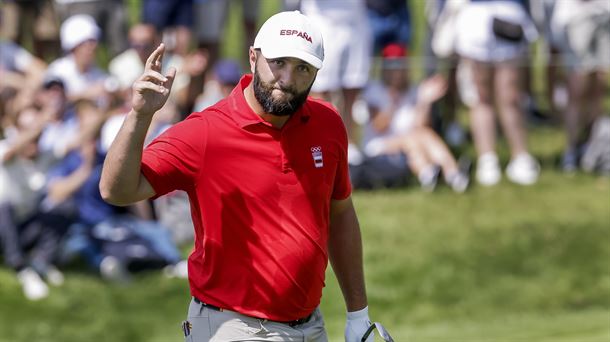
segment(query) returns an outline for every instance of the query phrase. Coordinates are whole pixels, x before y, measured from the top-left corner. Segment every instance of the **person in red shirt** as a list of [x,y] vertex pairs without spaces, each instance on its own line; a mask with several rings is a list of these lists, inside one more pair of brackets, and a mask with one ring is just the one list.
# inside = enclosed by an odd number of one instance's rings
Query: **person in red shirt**
[[352,201],[347,160],[347,134],[339,114],[327,103],[309,98],[308,94],[323,60],[322,35],[303,14],[295,11],[275,14],[262,26],[248,54],[252,75],[244,75],[229,97],[171,127],[142,151],[144,139],[153,115],[167,100],[175,75],[174,68],[163,75],[160,67],[165,47],[162,43],[149,57],[143,75],[134,83],[132,108],[107,154],[100,183],[100,192],[105,200],[116,205],[125,205],[145,199],[158,197],[176,189],[188,192],[195,231],[195,247],[189,258],[189,280],[192,298],[187,321],[182,324],[188,341],[262,340],[289,340],[326,341],[327,337],[319,308],[327,264],[330,260],[342,291],[347,308],[346,341],[360,341],[370,327],[362,261],[362,245],[359,225]]

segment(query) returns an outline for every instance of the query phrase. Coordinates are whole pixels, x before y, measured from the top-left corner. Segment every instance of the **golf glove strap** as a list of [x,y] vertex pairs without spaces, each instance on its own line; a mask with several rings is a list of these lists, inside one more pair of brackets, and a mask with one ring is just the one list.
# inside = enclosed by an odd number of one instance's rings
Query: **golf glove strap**
[[[361,340],[371,324],[368,313],[368,306],[360,310],[351,312],[347,312],[347,319],[345,331],[345,342],[361,342]],[[366,342],[374,342],[374,333],[371,333],[367,338]]]

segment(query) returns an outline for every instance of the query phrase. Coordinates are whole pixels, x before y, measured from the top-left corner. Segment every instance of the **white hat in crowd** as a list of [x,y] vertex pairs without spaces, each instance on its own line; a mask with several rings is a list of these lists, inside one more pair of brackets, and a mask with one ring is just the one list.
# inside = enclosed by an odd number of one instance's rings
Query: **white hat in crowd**
[[291,11],[289,12],[280,12],[270,17],[261,27],[254,41],[253,47],[261,50],[262,54],[267,58],[293,57],[303,60],[318,69],[322,67],[324,56],[323,38],[320,30],[316,28],[309,18],[297,11]]
[[83,14],[78,14],[68,18],[62,23],[60,31],[61,47],[66,51],[70,51],[82,43],[88,40],[98,40],[100,35],[100,30],[95,21],[91,16]]

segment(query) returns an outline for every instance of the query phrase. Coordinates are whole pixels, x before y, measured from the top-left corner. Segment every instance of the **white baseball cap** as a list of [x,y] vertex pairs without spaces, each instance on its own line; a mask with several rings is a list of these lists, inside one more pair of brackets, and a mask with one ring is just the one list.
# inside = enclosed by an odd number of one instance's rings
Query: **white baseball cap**
[[323,38],[320,30],[315,27],[310,19],[298,11],[290,11],[288,12],[281,12],[272,16],[262,25],[254,41],[253,48],[260,49],[263,55],[267,58],[293,57],[303,60],[318,69],[322,67],[324,56]]
[[100,35],[100,30],[95,21],[91,16],[83,14],[78,14],[68,18],[62,23],[60,31],[61,47],[66,51],[70,51],[82,43],[88,40],[98,40]]

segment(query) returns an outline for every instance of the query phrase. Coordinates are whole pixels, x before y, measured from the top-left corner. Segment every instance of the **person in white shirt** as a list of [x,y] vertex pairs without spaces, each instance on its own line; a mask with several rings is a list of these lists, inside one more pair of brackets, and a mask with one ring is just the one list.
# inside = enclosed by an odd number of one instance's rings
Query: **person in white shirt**
[[389,44],[382,50],[382,82],[371,82],[364,92],[364,97],[369,109],[370,119],[364,128],[362,150],[367,157],[375,157],[380,155],[402,153],[406,155],[409,168],[417,177],[424,191],[432,191],[436,187],[438,175],[442,171],[446,182],[455,192],[462,193],[467,189],[469,182],[467,170],[461,169],[445,143],[429,125],[430,110],[432,103],[443,97],[447,89],[447,81],[437,75],[425,80],[417,87],[409,87],[406,60],[406,49],[400,44]]
[[79,14],[68,18],[62,23],[60,33],[62,48],[67,54],[63,57],[51,63],[47,71],[46,78],[60,78],[65,85],[68,98],[71,103],[82,99],[91,100],[102,104],[106,101],[108,92],[111,82],[107,82],[109,76],[96,66],[95,59],[100,34],[100,30],[93,18],[87,15]]

